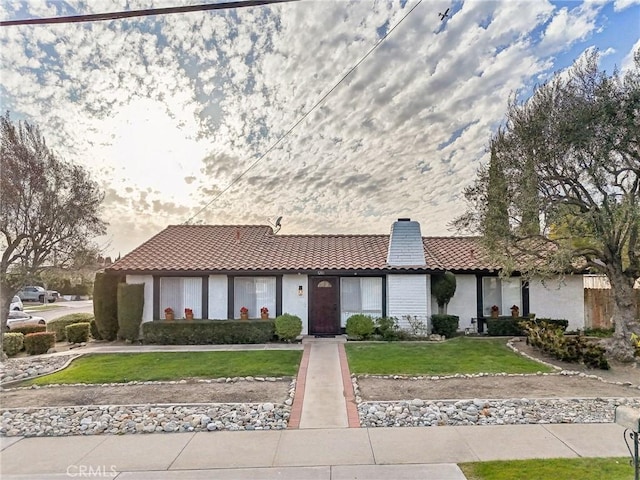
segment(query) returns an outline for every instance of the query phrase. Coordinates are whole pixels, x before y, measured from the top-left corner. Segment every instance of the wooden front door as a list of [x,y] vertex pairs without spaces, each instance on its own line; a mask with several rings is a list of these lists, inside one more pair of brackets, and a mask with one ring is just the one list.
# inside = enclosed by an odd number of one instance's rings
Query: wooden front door
[[309,333],[315,335],[331,335],[340,333],[339,298],[339,277],[310,277],[310,295],[309,316],[310,322],[309,329]]

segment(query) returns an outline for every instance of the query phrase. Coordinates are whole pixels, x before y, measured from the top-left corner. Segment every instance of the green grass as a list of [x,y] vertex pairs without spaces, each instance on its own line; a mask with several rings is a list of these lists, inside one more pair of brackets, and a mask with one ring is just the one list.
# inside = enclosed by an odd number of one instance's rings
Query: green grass
[[438,375],[476,373],[520,373],[551,372],[551,368],[515,353],[506,346],[506,339],[477,339],[465,337],[458,337],[442,343],[421,342],[411,343],[400,342],[379,344],[355,343],[347,343],[346,348],[351,373],[358,374]]
[[179,380],[193,377],[206,378],[213,378],[243,376],[295,376],[303,352],[298,350],[284,350],[280,351],[249,351],[231,352],[227,351],[205,352],[172,352],[97,354],[83,356],[75,360],[65,370],[33,380],[27,383],[41,385],[56,383],[66,384],[71,383],[115,383],[135,381]]
[[633,469],[629,464],[629,457],[627,458],[582,458],[560,459],[542,459],[507,461],[498,461],[463,463],[459,465],[468,480],[517,480],[524,479],[547,480],[600,480],[604,479],[611,480],[633,480]]

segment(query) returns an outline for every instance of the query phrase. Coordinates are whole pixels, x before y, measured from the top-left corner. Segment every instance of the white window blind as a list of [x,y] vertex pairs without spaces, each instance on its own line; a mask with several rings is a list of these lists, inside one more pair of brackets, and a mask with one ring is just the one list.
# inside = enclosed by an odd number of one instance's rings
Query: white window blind
[[521,279],[518,277],[502,279],[498,277],[483,277],[483,313],[486,317],[491,315],[491,306],[496,305],[500,308],[499,315],[504,316],[511,315],[511,307],[516,304],[522,313]]
[[375,318],[382,316],[382,279],[378,277],[361,277],[359,278],[341,278],[341,325],[346,325],[346,320],[351,316],[355,314],[363,314],[370,315]]
[[276,277],[235,277],[234,282],[234,318],[240,318],[240,310],[243,306],[249,309],[249,318],[260,318],[260,311],[262,307],[268,308],[270,318],[274,318],[276,309]]
[[165,319],[164,310],[169,307],[173,309],[175,318],[184,318],[184,308],[191,308],[194,314],[194,318],[202,318],[202,278],[198,277],[160,277],[160,318]]

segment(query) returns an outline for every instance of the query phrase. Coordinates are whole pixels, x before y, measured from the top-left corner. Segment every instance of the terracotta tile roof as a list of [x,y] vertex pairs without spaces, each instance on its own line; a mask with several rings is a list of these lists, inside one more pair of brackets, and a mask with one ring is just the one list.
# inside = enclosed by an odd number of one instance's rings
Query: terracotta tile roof
[[242,226],[179,225],[168,227],[122,258],[106,270],[127,272],[216,271],[289,271],[312,270],[385,270],[390,271],[460,269],[485,269],[476,239],[457,237],[435,237],[423,238],[427,267],[391,267],[386,264],[389,235],[274,235],[270,226]]

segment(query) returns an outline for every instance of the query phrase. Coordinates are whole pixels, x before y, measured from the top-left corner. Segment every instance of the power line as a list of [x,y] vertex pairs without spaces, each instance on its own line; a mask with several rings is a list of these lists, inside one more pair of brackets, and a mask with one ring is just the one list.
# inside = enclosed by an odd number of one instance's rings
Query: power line
[[247,0],[245,1],[237,1],[209,4],[175,7],[158,8],[138,10],[82,15],[45,18],[38,18],[18,20],[1,21],[0,26],[32,25],[73,23],[102,21],[136,17],[203,11],[244,8],[271,4],[293,2],[301,0]]
[[355,71],[358,67],[374,50],[378,48],[383,41],[390,36],[395,29],[423,2],[420,0],[371,48],[326,94],[325,94],[305,113],[280,137],[257,159],[246,169],[234,179],[221,191],[216,195],[204,206],[199,210],[184,223],[187,224],[204,211],[234,185],[251,170],[262,160],[279,144],[321,104],[349,75]]

